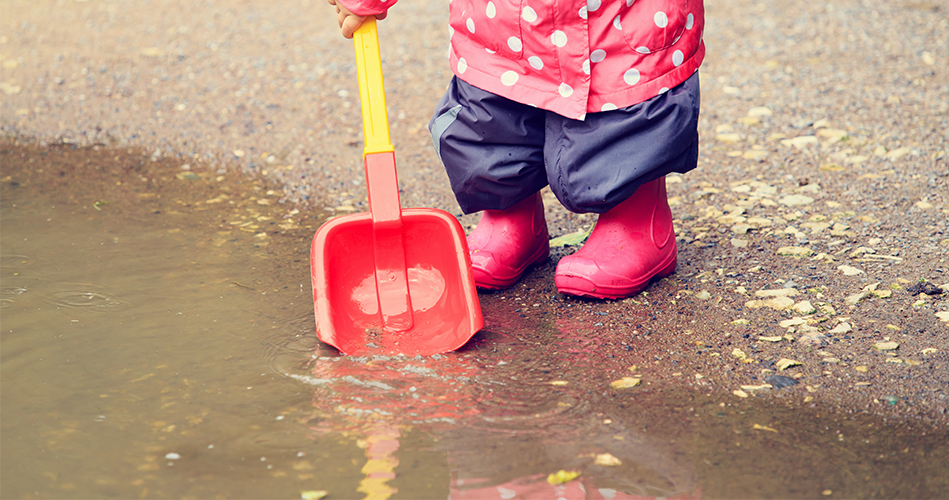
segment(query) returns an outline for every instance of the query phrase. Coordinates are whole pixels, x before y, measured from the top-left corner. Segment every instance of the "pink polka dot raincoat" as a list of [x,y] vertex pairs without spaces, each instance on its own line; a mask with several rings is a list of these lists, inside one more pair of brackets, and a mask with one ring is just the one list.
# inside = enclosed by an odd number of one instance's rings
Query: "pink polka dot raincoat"
[[[471,85],[521,103],[555,112],[568,118],[583,119],[587,113],[623,108],[649,99],[685,81],[699,68],[706,51],[702,37],[704,26],[704,0],[450,0],[451,67],[458,77]],[[397,0],[341,0],[346,7],[359,16],[386,12]]]

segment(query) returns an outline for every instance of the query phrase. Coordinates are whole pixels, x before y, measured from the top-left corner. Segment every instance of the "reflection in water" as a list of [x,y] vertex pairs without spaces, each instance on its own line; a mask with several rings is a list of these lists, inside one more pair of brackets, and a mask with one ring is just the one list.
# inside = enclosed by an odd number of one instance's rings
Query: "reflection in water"
[[[360,488],[371,498],[385,499],[397,493],[395,453],[401,436],[414,431],[429,435],[443,453],[450,472],[450,498],[683,498],[701,497],[694,468],[675,446],[639,432],[657,418],[671,420],[674,415],[630,414],[607,417],[597,410],[603,397],[582,382],[604,368],[603,363],[591,363],[585,370],[565,372],[553,367],[554,361],[533,350],[520,334],[537,331],[537,325],[510,324],[517,315],[499,315],[480,340],[502,354],[490,354],[474,346],[461,352],[427,357],[378,356],[312,357],[308,374],[288,374],[292,378],[313,386],[314,424],[310,427],[315,436],[343,433],[360,437],[366,446],[365,478]],[[585,361],[573,348],[578,343],[575,329],[556,330],[547,346],[552,351],[570,352],[571,363]],[[547,476],[561,470],[579,472],[579,479],[552,485]]]

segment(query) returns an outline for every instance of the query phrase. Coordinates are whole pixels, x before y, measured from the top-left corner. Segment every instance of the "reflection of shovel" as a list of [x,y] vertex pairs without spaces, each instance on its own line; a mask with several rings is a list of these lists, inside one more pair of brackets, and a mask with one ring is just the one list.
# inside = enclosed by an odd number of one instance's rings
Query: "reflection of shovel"
[[465,235],[458,221],[450,213],[430,208],[400,209],[394,149],[390,143],[376,21],[370,15],[354,35],[365,140],[364,160],[370,211],[332,219],[319,228],[314,238],[311,251],[311,268],[317,336],[347,354],[387,354],[428,355],[454,350],[465,343],[484,325],[472,273]]

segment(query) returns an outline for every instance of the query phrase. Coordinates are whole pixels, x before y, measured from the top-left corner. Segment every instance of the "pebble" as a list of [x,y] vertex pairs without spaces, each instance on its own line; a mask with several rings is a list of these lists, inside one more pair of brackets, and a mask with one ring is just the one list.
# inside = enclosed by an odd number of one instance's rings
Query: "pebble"
[[880,351],[885,351],[896,350],[899,346],[899,342],[888,341],[890,342],[881,342],[874,344],[873,348]]
[[772,385],[777,389],[781,389],[795,385],[799,383],[798,381],[792,378],[780,375],[772,375],[765,378],[765,381]]
[[170,452],[165,455],[165,459],[172,460],[176,460],[180,459],[180,455],[174,452]]

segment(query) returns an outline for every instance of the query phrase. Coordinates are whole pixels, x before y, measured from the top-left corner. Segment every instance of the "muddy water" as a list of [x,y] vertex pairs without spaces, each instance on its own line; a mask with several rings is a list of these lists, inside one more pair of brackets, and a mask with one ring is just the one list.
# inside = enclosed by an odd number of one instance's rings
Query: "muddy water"
[[[565,310],[519,303],[514,295],[482,295],[487,328],[457,353],[426,358],[346,357],[315,341],[308,276],[308,239],[321,220],[279,205],[278,198],[251,184],[231,184],[215,172],[180,170],[181,161],[153,161],[132,151],[46,149],[5,146],[2,155],[2,213],[0,217],[0,382],[2,498],[298,498],[325,490],[329,498],[763,498],[941,497],[949,490],[947,430],[868,416],[857,409],[837,413],[781,395],[740,399],[659,376],[656,358],[646,345],[605,346],[595,326]],[[629,389],[610,389],[611,380],[642,375],[643,384]],[[574,480],[552,485],[548,476],[559,471],[580,473]]]

